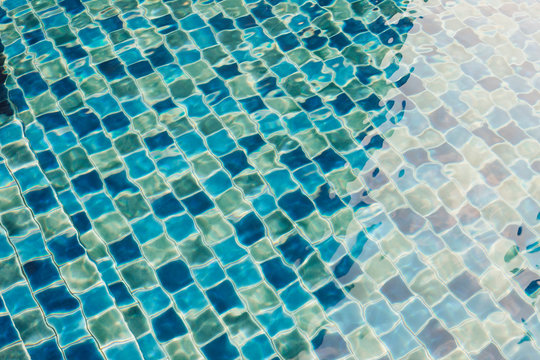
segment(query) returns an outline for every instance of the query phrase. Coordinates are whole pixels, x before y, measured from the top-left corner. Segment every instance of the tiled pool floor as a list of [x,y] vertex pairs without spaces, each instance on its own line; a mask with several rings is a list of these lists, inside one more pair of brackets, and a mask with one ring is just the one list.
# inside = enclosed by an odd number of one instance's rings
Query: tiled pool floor
[[0,38],[5,58],[5,83],[0,95],[0,359],[349,359],[497,359],[540,359],[540,322],[538,316],[540,205],[540,4],[536,1],[351,0],[287,1],[271,0],[175,1],[145,0],[5,0],[0,3]]

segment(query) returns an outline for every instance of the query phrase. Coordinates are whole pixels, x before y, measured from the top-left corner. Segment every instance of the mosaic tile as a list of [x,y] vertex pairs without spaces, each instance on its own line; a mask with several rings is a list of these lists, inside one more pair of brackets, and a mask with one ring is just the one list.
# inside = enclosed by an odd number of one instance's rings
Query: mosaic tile
[[530,0],[476,2],[327,0],[307,1],[249,0],[197,1],[40,1],[6,0],[0,4],[0,45],[3,70],[0,91],[0,330],[0,358],[109,359],[426,359],[535,359],[539,354],[537,234],[540,230],[538,76],[539,61],[538,30],[533,18],[540,8]]

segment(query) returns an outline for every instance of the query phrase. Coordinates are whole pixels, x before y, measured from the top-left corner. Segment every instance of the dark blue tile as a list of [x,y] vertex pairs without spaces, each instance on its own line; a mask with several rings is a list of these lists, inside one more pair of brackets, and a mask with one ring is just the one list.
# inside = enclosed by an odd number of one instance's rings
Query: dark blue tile
[[70,294],[65,286],[61,285],[56,287],[46,289],[36,294],[37,299],[41,305],[44,311],[47,316],[52,314],[59,313],[66,313],[75,310],[79,305],[78,301]]
[[320,154],[314,157],[314,161],[319,165],[324,173],[327,173],[335,169],[344,167],[346,163],[344,159],[340,156],[332,149],[328,148]]
[[368,85],[375,79],[377,79],[382,73],[382,71],[370,65],[360,65],[362,66],[357,66],[356,69],[355,75],[363,84]]
[[14,326],[9,316],[0,316],[0,329],[3,329],[0,332],[0,349],[7,345],[11,344],[20,339],[19,338],[17,331]]
[[151,19],[151,21],[159,30],[157,31],[161,34],[167,34],[173,31],[178,29],[178,25],[171,15],[167,14],[162,16],[158,18]]
[[103,124],[108,132],[112,132],[119,129],[127,127],[129,127],[130,123],[130,121],[125,114],[121,112],[117,112],[106,116],[102,119]]
[[[88,54],[81,45],[70,45],[72,46],[63,45],[58,47],[67,63],[70,64],[84,58],[88,57]],[[79,71],[75,71],[76,76],[90,76],[95,72],[91,67],[87,66],[86,67],[82,66],[77,69]]]
[[332,270],[335,276],[341,284],[345,284],[349,283],[354,280],[358,278],[362,273],[360,267],[350,256],[346,255],[341,259],[334,265],[332,266]]
[[280,155],[280,162],[285,165],[292,171],[306,164],[310,163],[310,160],[306,156],[300,146],[294,150]]
[[66,360],[98,360],[105,359],[99,351],[98,348],[93,340],[85,340],[85,341],[70,346],[65,349]]
[[286,33],[275,38],[278,44],[278,45],[282,51],[287,52],[301,45],[300,44],[300,43],[296,37],[291,33]]
[[72,182],[75,190],[79,196],[83,196],[92,193],[100,191],[103,187],[103,184],[97,172],[98,171],[93,170],[93,171],[83,174],[73,179]]
[[230,79],[235,77],[241,75],[240,71],[238,69],[238,65],[235,63],[231,64],[228,64],[220,66],[216,66],[215,69],[216,73],[220,76],[225,79]]
[[321,186],[319,188],[315,196],[314,201],[317,208],[322,215],[329,216],[333,215],[336,212],[346,206],[341,200],[337,194],[331,189],[329,185],[325,183]]
[[202,347],[202,351],[205,356],[208,360],[228,360],[238,358],[239,354],[238,350],[231,344],[226,334],[223,335],[215,339],[209,343]]
[[294,220],[299,220],[304,218],[311,214],[315,209],[313,204],[300,190],[296,190],[296,191],[284,194],[278,201],[278,206],[282,209]]
[[158,341],[163,343],[180,336],[187,334],[188,331],[185,325],[173,308],[169,308],[169,309],[152,320],[152,326],[156,335]]
[[265,19],[270,18],[275,16],[272,12],[272,7],[262,1],[260,1],[260,2],[250,9],[251,13],[260,21],[264,21]]
[[142,257],[139,247],[131,235],[129,235],[119,241],[109,244],[109,249],[118,266],[123,264]]
[[260,110],[267,109],[267,108],[263,101],[261,97],[257,96],[253,96],[251,97],[239,100],[242,105],[247,112],[249,113],[253,113]]
[[39,165],[43,171],[46,171],[55,169],[59,167],[59,165],[54,154],[49,150],[45,150],[47,151],[43,151],[36,153],[36,155]]
[[170,53],[165,47],[164,45],[161,45],[157,47],[149,50],[147,56],[151,63],[154,68],[170,63],[172,63],[174,60],[173,56]]
[[36,117],[36,120],[44,127],[45,131],[48,131],[56,129],[67,126],[67,122],[60,112],[50,112],[52,113],[47,113]]
[[276,257],[276,258],[271,259],[264,262],[260,265],[263,272],[264,276],[268,282],[278,290],[283,288],[294,281],[297,277],[293,270],[287,266],[283,264],[280,258]]
[[136,78],[140,78],[150,74],[154,72],[154,70],[149,62],[145,60],[144,60],[137,62],[128,66],[127,69],[131,75],[135,77]]
[[48,257],[31,261],[23,265],[23,269],[28,278],[30,284],[33,290],[36,291],[61,279],[57,269],[51,260],[52,259]]
[[172,98],[168,98],[166,99],[158,102],[152,105],[152,107],[158,114],[162,114],[172,109],[178,108],[177,107],[177,105],[173,102]]
[[118,15],[116,15],[103,20],[98,20],[101,25],[107,34],[123,28],[123,23],[121,19],[120,19]]
[[371,94],[371,95],[364,99],[358,100],[357,104],[364,110],[367,111],[377,111],[382,109],[383,108],[380,104],[381,100],[377,95],[373,94]]
[[189,197],[182,199],[182,202],[185,206],[187,210],[192,216],[196,216],[201,214],[214,207],[214,203],[210,199],[204,192],[200,191]]
[[96,115],[89,111],[89,109],[82,109],[68,116],[68,119],[74,130],[77,134],[79,138],[83,137],[94,131],[101,129],[101,126],[99,120]]
[[127,76],[124,66],[120,62],[117,58],[114,58],[103,62],[96,65],[99,71],[106,77],[108,81],[111,81],[122,78]]
[[40,360],[63,360],[64,358],[55,340],[51,339],[34,346],[28,346],[26,347],[31,359]]
[[257,133],[257,134],[252,135],[244,137],[239,139],[238,142],[247,152],[249,154],[261,148],[265,143],[264,139]]
[[84,11],[86,9],[85,8],[82,4],[81,0],[63,0],[59,2],[59,5],[65,8],[66,12],[70,14],[71,15],[76,15]]
[[352,43],[343,33],[339,33],[329,38],[329,45],[339,50],[340,51],[351,44]]
[[220,158],[224,165],[227,170],[228,170],[232,177],[234,177],[246,169],[253,167],[248,163],[247,158],[244,152],[240,150],[238,150],[231,153]]
[[248,246],[254,243],[265,236],[264,226],[257,216],[252,212],[245,216],[237,222],[233,224],[238,238],[240,242],[244,245]]
[[284,242],[277,246],[287,262],[296,266],[298,266],[303,263],[306,258],[313,252],[313,249],[309,243],[299,235],[297,234],[291,236]]
[[335,100],[329,102],[329,104],[333,107],[336,114],[340,116],[348,114],[355,106],[354,102],[345,94],[341,94],[337,96]]
[[221,314],[233,308],[242,308],[243,306],[230,281],[227,280],[214,287],[207,290],[206,292],[209,299],[212,304],[218,313]]
[[193,282],[188,266],[181,260],[175,260],[164,265],[160,267],[155,271],[164,289],[171,293],[173,293],[185,287]]
[[345,299],[345,295],[341,289],[333,282],[329,282],[329,283],[318,290],[314,292],[314,294],[321,304],[327,311],[338,305]]
[[308,50],[314,51],[319,49],[323,47],[328,42],[328,38],[324,36],[320,36],[321,34],[321,30],[315,30],[312,35],[307,37],[303,37],[302,40],[305,46]]
[[107,286],[110,292],[114,299],[117,306],[122,306],[132,304],[134,300],[131,294],[123,282],[116,282]]
[[85,233],[91,229],[91,224],[90,220],[86,214],[86,213],[81,211],[71,216],[70,217],[73,224],[75,228],[81,235]]
[[148,147],[150,151],[163,150],[165,149],[174,143],[174,141],[171,137],[167,132],[163,131],[155,135],[144,138],[144,141]]
[[17,78],[17,82],[22,89],[26,96],[26,97],[31,98],[39,95],[48,90],[47,84],[42,78],[39,73],[35,72],[31,72],[23,75]]
[[13,90],[9,90],[9,99],[15,107],[17,111],[22,112],[26,110],[28,110],[28,106],[24,98],[24,95],[21,89],[14,89]]
[[79,242],[75,236],[69,236],[65,234],[56,237],[49,241],[47,245],[52,253],[54,259],[57,264],[61,265],[71,261],[79,257],[85,253],[84,249]]
[[154,211],[155,215],[162,219],[164,219],[172,215],[182,213],[184,209],[180,202],[176,199],[172,193],[169,193],[153,201],[151,205]]
[[29,192],[24,195],[26,201],[28,205],[32,210],[33,214],[40,214],[45,213],[53,209],[59,205],[57,201],[51,188],[49,187],[35,190]]
[[138,188],[128,180],[127,175],[125,171],[121,171],[121,172],[113,174],[104,179],[107,188],[113,197],[115,197],[119,194],[124,191],[137,192]]
[[58,99],[61,99],[70,94],[76,91],[77,91],[77,87],[74,81],[69,78],[70,77],[66,77],[62,79],[55,82],[55,83],[51,84],[51,91],[52,91],[54,95],[56,95]]
[[45,39],[45,37],[41,29],[37,29],[35,30],[23,33],[23,37],[27,44],[30,46],[41,41]]
[[352,18],[351,18],[344,21],[343,31],[348,34],[352,36],[354,36],[360,33],[366,32],[368,30],[367,29],[363,22],[359,20]]
[[323,104],[321,98],[317,95],[315,95],[311,97],[302,102],[298,103],[304,110],[308,112],[312,112],[323,107]]
[[235,21],[237,25],[240,29],[246,29],[257,26],[257,24],[254,18],[250,15],[246,15],[235,19]]

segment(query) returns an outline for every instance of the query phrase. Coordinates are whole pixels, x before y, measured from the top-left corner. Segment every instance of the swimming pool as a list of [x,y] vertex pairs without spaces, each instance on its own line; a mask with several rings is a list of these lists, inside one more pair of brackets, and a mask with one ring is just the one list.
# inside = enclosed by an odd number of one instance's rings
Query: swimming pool
[[318,1],[234,0],[213,1],[5,0],[0,5],[0,40],[3,48],[5,77],[0,100],[0,359],[332,359],[534,359],[539,357],[540,325],[537,313],[540,215],[540,123],[539,119],[540,5],[533,1],[476,1],[322,0]]

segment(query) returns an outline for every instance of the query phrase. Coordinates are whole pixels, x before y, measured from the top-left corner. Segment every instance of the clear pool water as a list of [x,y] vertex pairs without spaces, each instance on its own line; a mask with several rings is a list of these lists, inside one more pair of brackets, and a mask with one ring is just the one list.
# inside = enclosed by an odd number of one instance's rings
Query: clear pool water
[[4,72],[0,97],[0,359],[321,359],[418,359],[540,359],[540,324],[538,316],[540,205],[540,3],[531,0],[413,1],[385,0],[225,0],[221,1],[99,0],[5,0],[0,3],[0,35]]

